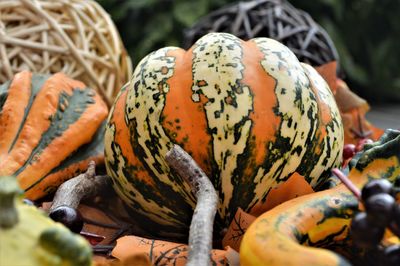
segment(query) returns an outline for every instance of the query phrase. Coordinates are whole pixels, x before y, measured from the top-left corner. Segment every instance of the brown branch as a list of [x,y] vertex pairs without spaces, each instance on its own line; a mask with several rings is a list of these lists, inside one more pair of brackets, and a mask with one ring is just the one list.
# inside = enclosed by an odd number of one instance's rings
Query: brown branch
[[180,146],[174,144],[174,147],[167,153],[165,158],[169,166],[190,184],[195,194],[197,201],[190,227],[189,238],[189,251],[187,263],[188,266],[193,265],[211,265],[211,256],[213,232],[213,225],[217,207],[218,200],[218,196],[212,183],[206,175],[196,163],[191,156],[184,151]]
[[67,206],[76,209],[81,201],[81,200],[86,199],[92,197],[96,195],[100,195],[102,191],[111,185],[111,179],[107,176],[96,176],[95,169],[95,162],[91,161],[86,172],[79,175],[65,182],[58,188],[56,193],[54,197],[50,212],[61,206]]

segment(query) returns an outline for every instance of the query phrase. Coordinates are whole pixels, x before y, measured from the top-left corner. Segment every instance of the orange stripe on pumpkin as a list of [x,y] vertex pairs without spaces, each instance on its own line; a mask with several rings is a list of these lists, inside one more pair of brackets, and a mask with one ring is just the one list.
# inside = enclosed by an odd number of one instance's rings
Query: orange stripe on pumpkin
[[15,75],[9,87],[7,99],[0,113],[0,125],[2,125],[2,128],[0,128],[0,163],[8,153],[12,143],[22,123],[24,118],[25,110],[28,105],[31,93],[31,83],[32,73],[27,71],[23,71]]
[[137,170],[136,170],[134,174],[134,178],[139,180],[151,186],[155,186],[154,180],[149,175],[142,162],[136,157],[134,152],[132,148],[131,140],[135,139],[134,132],[130,132],[125,120],[125,112],[126,102],[128,90],[123,91],[115,103],[114,110],[111,121],[110,120],[109,124],[115,124],[115,129],[114,142],[118,144],[121,150],[122,157],[126,159],[126,164],[135,166]]
[[182,49],[176,49],[167,52],[167,56],[171,56],[175,57],[175,62],[174,75],[167,81],[169,85],[170,89],[166,96],[166,103],[163,112],[165,118],[162,122],[163,127],[169,132],[169,137],[181,145],[186,151],[191,151],[191,155],[207,175],[211,173],[210,163],[211,153],[210,148],[211,137],[208,132],[207,127],[206,115],[203,106],[207,100],[201,96],[201,101],[197,103],[192,100],[192,58],[193,56],[192,49],[186,51]]
[[[309,75],[307,75],[310,81],[311,89],[313,91],[316,98],[318,109],[319,123],[319,130],[317,130],[316,138],[317,137],[319,138],[318,143],[322,143],[327,134],[327,127],[326,129],[327,124],[334,120],[331,114],[331,108],[325,101],[321,99],[319,90],[318,89]],[[316,153],[321,154],[322,154],[323,150],[323,146],[317,146],[315,150]]]
[[[267,143],[276,141],[276,136],[275,135],[281,122],[281,118],[275,114],[272,107],[277,106],[277,98],[275,92],[276,81],[265,71],[261,64],[261,61],[265,60],[264,54],[259,50],[255,42],[252,41],[242,42],[243,50],[243,64],[245,66],[242,83],[249,86],[253,95],[253,112],[250,113],[250,117],[252,121],[252,127],[250,140],[254,143],[255,147],[251,151],[255,153],[255,156],[248,156],[255,158],[256,165],[262,165],[265,158],[266,158],[268,149],[266,147]],[[254,172],[254,169],[249,169],[250,173]],[[253,62],[259,62],[256,64]]]

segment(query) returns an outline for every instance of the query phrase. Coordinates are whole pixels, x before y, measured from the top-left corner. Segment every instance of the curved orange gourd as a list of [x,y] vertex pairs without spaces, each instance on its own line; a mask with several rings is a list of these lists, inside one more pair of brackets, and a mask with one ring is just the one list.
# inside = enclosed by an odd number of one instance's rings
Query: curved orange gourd
[[[290,200],[259,216],[249,227],[243,237],[240,248],[240,265],[303,265],[328,266],[349,265],[347,261],[336,253],[324,248],[341,246],[348,250],[351,243],[349,232],[350,222],[355,213],[361,211],[361,206],[356,197],[342,184],[334,188],[307,195]],[[400,131],[394,131],[388,130],[377,143],[365,145],[364,151],[357,155],[357,159],[352,162],[353,167],[349,174],[350,179],[360,189],[370,180],[374,179],[385,178],[394,183],[399,181],[400,173]]]
[[54,191],[57,186],[67,179],[86,169],[88,162],[92,159],[98,162],[103,160],[103,147],[104,121],[108,113],[107,106],[95,91],[86,87],[82,82],[71,79],[60,72],[51,76],[35,74],[24,71],[15,75],[12,80],[0,86],[0,176],[13,175],[17,178],[27,197],[31,199],[37,199]]

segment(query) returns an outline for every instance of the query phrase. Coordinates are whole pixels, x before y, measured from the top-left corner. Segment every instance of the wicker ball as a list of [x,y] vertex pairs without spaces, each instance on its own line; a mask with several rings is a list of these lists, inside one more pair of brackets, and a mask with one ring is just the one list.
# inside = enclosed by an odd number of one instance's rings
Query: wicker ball
[[112,103],[114,96],[129,79],[132,70],[131,61],[122,43],[115,26],[109,16],[97,2],[90,0],[0,0],[0,84],[12,78],[14,74],[23,70],[28,70],[38,73],[48,73],[63,72],[72,78],[80,80],[89,86],[99,91],[108,104]]
[[244,40],[246,40],[256,37],[268,37],[279,41],[289,47],[296,55],[300,61],[308,63],[314,66],[318,66],[331,61],[338,60],[338,55],[335,46],[327,33],[313,20],[309,14],[301,10],[294,8],[289,2],[282,0],[255,0],[257,1],[240,2],[232,4],[215,11],[204,17],[193,26],[184,32],[184,40],[183,47],[188,48],[200,37],[210,32],[226,32],[231,33]]

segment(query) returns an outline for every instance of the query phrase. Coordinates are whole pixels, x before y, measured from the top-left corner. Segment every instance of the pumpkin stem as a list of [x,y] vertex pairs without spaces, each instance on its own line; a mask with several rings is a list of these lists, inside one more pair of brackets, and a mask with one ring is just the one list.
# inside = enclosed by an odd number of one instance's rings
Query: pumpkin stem
[[15,203],[17,195],[22,194],[22,190],[19,187],[17,182],[15,178],[7,176],[8,177],[0,177],[0,227],[5,229],[13,227],[14,225],[18,223],[18,212],[16,208]]
[[180,146],[174,145],[172,149],[167,153],[165,158],[168,165],[190,184],[197,200],[197,201],[190,227],[189,238],[189,251],[187,263],[186,265],[211,265],[211,256],[214,220],[217,208],[218,196],[214,187],[210,180],[189,154],[184,151]]
[[95,169],[95,161],[90,161],[87,171],[73,178],[66,181],[58,188],[54,197],[52,205],[50,209],[50,213],[59,207],[63,206],[67,206],[72,208],[77,209],[82,199],[90,198],[96,195],[100,195],[102,191],[111,185],[111,180],[107,175],[101,176],[96,176]]

